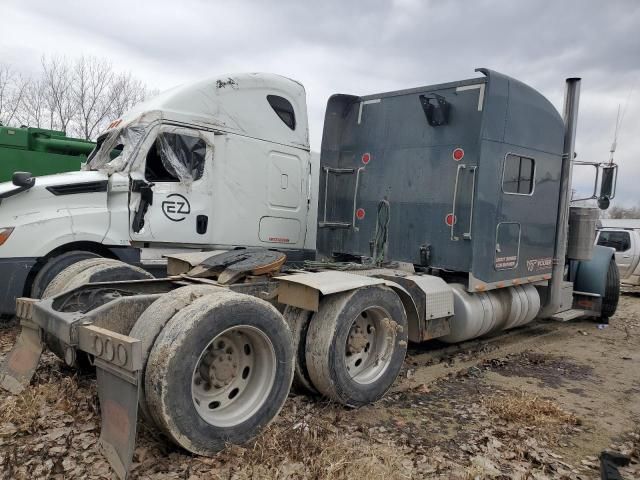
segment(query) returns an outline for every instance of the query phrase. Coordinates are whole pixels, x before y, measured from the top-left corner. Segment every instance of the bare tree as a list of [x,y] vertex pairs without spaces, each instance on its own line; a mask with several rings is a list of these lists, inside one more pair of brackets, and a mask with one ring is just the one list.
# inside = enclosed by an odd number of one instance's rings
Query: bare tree
[[45,82],[41,79],[31,79],[27,84],[21,104],[15,117],[21,125],[26,125],[39,128],[44,128],[52,126],[49,120],[50,117],[48,108],[49,104],[47,96],[47,88]]
[[607,211],[608,218],[615,219],[640,219],[640,206],[626,208],[618,205],[610,207]]
[[52,57],[48,59],[43,56],[41,61],[43,72],[43,80],[45,83],[48,102],[50,122],[50,128],[57,128],[66,132],[71,121],[77,112],[77,102],[73,94],[73,86],[72,69],[68,60],[63,57]]
[[112,86],[112,90],[114,101],[110,115],[112,120],[119,118],[128,110],[138,103],[145,100],[148,95],[147,89],[142,82],[132,77],[130,73],[117,75]]
[[28,81],[18,74],[8,65],[0,63],[0,124],[9,125],[13,124],[17,113],[21,105],[28,82]]
[[53,129],[65,131],[68,135],[93,139],[112,121],[120,117],[133,106],[146,98],[148,94],[146,86],[129,73],[117,73],[108,61],[92,57],[80,57],[74,61],[61,57],[46,57],[41,58],[42,74],[33,78],[25,78],[13,71],[8,65],[0,64],[0,122],[9,125],[23,124],[35,127]]

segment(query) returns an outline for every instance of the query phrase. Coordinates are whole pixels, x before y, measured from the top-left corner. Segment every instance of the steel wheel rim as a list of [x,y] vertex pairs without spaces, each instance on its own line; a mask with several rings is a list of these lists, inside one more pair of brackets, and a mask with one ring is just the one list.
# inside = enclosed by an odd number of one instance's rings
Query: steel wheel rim
[[396,336],[396,325],[387,311],[381,307],[374,306],[363,310],[353,321],[346,340],[344,359],[347,372],[354,382],[364,385],[374,383],[384,374],[391,362]]
[[277,364],[275,350],[271,341],[263,331],[251,326],[243,325],[229,328],[215,337],[202,351],[194,368],[191,383],[191,396],[197,412],[204,421],[213,426],[227,428],[236,426],[248,420],[263,406],[275,382]]

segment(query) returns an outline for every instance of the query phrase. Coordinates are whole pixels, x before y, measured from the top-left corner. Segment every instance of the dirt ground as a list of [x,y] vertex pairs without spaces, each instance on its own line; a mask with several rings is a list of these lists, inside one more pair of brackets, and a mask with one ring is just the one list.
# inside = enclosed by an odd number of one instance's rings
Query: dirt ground
[[[192,457],[140,425],[132,478],[221,479],[269,478],[288,479],[384,479],[443,478],[600,479],[598,455],[605,449],[631,455],[632,464],[619,470],[625,480],[640,477],[640,297],[624,295],[618,312],[605,330],[588,320],[563,323],[541,322],[492,338],[447,348],[435,343],[411,347],[401,377],[387,396],[377,404],[354,410],[292,393],[280,416],[254,443],[241,447],[231,446],[213,458]],[[99,418],[95,381],[91,376],[79,376],[47,353],[29,390],[18,397],[0,392],[0,470],[3,478],[116,478],[98,450]],[[10,348],[18,331],[15,326],[0,329],[0,360]]]

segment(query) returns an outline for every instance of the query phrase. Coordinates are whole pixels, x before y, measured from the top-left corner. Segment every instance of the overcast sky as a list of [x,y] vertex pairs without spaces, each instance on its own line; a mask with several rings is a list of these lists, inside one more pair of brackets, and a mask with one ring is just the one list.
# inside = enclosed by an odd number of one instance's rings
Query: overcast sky
[[[640,0],[564,1],[484,0],[470,1],[431,1],[409,0],[379,1],[244,1],[222,2],[199,0],[163,1],[112,0],[108,2],[1,0],[0,60],[24,72],[38,71],[41,54],[76,56],[84,54],[107,58],[123,70],[129,70],[152,88],[165,89],[180,83],[231,72],[264,71],[282,74],[301,81],[307,88],[312,149],[319,150],[325,103],[331,93],[365,94],[475,77],[475,67],[487,67],[515,77],[543,92],[561,112],[565,76],[583,77],[577,149],[581,160],[603,161],[608,158],[618,106],[628,104],[619,137],[616,158],[621,167],[617,203],[629,206],[640,204]],[[587,185],[585,172],[579,172],[577,182]]]

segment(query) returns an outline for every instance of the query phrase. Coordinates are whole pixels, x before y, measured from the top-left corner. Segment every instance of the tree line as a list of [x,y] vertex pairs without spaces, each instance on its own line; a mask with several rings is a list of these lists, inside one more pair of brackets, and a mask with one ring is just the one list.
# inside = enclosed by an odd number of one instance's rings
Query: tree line
[[0,124],[7,126],[26,126],[65,131],[68,136],[94,140],[108,124],[121,116],[135,104],[156,93],[129,72],[120,72],[115,70],[110,62],[96,57],[84,56],[71,60],[64,57],[43,57],[38,75],[27,76],[17,71],[9,64],[0,62]]

